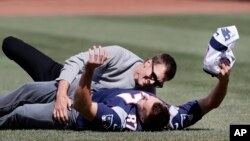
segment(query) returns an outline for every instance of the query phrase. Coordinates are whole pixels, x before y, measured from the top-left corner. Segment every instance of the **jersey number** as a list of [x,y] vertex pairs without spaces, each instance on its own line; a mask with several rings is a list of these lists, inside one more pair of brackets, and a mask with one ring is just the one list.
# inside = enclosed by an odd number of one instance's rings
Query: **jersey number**
[[[140,100],[142,99],[142,93],[134,94],[133,95],[129,93],[124,93],[117,95],[122,98],[127,104],[135,104]],[[135,130],[137,129],[137,120],[136,115],[132,114],[129,114],[126,119],[126,122],[125,127],[129,129],[134,131]]]

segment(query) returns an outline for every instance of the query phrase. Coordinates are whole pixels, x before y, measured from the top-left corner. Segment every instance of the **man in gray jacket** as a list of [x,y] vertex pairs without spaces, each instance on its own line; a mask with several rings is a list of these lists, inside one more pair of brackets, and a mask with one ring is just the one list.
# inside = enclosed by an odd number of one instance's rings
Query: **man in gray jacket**
[[[94,47],[87,52],[80,53],[66,60],[63,67],[59,64],[21,40],[12,37],[8,37],[4,39],[2,48],[4,52],[8,57],[16,62],[29,73],[32,78],[36,81],[44,81],[43,76],[52,76],[45,80],[54,80],[55,76],[57,76],[56,81],[31,83],[8,95],[0,97],[0,115],[4,115],[10,112],[18,106],[22,105],[25,103],[45,103],[50,102],[56,99],[53,115],[55,119],[62,123],[67,123],[68,119],[67,111],[70,110],[71,103],[71,98],[67,94],[74,90],[75,86],[77,85],[81,75],[85,70],[85,65],[90,54],[93,54],[98,57],[105,55],[109,58],[101,66],[96,69],[93,75],[91,85],[92,91],[97,91],[102,88],[134,88],[154,92],[154,87],[162,87],[164,82],[172,79],[176,72],[176,64],[174,59],[168,54],[160,54],[144,61],[133,53],[119,46],[95,47]],[[44,92],[44,95],[37,95],[33,88],[45,84],[48,88],[48,92]],[[39,91],[44,91],[45,90],[37,89]],[[55,93],[51,93],[51,91],[55,91]]]

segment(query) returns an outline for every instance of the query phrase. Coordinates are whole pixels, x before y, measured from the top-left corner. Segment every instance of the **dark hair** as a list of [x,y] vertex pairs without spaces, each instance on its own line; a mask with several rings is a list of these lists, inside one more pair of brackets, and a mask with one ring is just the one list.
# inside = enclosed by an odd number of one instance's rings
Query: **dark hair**
[[165,75],[167,78],[167,80],[169,80],[173,79],[175,75],[177,70],[177,66],[174,58],[168,54],[164,53],[162,54],[157,55],[153,57],[152,56],[152,61],[156,64],[163,64],[165,65],[167,69],[165,73]]
[[156,102],[158,103],[154,103],[152,107],[151,111],[148,117],[146,118],[145,119],[144,124],[143,126],[144,130],[149,131],[159,131],[163,129],[164,127],[168,125],[170,117],[170,114],[168,109],[165,104],[160,103]]

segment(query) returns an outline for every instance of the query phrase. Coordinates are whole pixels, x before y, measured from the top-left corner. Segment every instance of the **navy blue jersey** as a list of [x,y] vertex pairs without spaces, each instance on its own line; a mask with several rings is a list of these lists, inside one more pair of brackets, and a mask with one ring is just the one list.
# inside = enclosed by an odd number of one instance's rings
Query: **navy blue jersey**
[[78,125],[80,125],[79,129],[80,128],[85,129],[105,131],[143,131],[142,126],[138,116],[137,115],[137,102],[142,99],[142,95],[145,94],[150,94],[139,90],[132,90],[110,89],[103,89],[101,90],[93,93],[92,98],[93,101],[98,103],[98,108],[96,116],[94,120],[90,123],[86,122],[83,118],[78,119]]

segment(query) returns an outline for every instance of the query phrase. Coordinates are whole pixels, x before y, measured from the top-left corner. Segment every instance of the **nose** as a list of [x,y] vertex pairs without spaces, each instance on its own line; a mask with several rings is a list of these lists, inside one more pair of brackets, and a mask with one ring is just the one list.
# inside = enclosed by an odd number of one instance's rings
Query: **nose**
[[152,79],[149,79],[149,84],[152,85],[156,82]]

